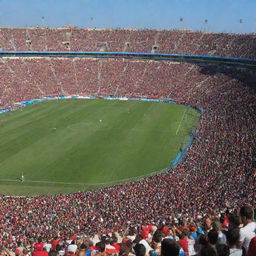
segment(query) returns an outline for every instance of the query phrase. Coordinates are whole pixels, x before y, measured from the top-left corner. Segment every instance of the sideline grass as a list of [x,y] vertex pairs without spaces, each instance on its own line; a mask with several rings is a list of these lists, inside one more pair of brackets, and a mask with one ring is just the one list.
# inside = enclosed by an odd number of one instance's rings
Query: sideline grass
[[[200,113],[183,105],[151,102],[133,101],[85,100],[73,99],[69,100],[48,101],[34,104],[22,109],[0,115],[0,189],[0,193],[16,195],[28,195],[66,193],[82,190],[91,189],[103,186],[97,183],[108,183],[148,174],[152,172],[166,168],[181,148],[186,144],[190,132],[196,128]],[[40,181],[95,184],[95,186],[61,184],[33,183],[29,181]],[[14,181],[20,178],[23,171],[25,179],[24,183]],[[7,179],[12,181],[1,181]],[[178,135],[176,132],[179,126]]]

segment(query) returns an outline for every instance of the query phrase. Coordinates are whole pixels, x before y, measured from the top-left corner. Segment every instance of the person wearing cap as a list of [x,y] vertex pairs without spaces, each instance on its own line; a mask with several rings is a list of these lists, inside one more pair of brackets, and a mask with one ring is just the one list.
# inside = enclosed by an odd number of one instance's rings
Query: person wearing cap
[[196,231],[197,230],[195,226],[190,226],[189,229],[190,230],[189,237],[195,240],[195,242],[198,238],[198,235]]

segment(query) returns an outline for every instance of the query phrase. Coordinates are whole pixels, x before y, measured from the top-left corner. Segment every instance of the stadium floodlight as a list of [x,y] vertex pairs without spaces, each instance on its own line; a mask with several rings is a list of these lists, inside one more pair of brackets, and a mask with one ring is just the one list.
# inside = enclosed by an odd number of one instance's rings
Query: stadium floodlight
[[180,17],[179,22],[180,20],[180,29],[184,29],[184,27],[183,27],[184,25],[183,21],[184,21],[183,17]]
[[204,23],[205,27],[204,25],[203,29],[205,32],[207,30],[208,20],[208,19],[204,19]]
[[44,21],[45,19],[45,17],[43,16],[41,16],[42,23],[42,27],[46,26],[45,25]]

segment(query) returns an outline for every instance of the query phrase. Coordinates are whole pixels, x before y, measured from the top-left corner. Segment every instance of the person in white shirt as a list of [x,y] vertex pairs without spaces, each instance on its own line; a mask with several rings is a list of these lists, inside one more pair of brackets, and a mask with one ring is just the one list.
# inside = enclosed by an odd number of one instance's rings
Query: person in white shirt
[[143,239],[138,243],[143,245],[144,245],[144,246],[146,249],[146,254],[148,255],[151,250],[153,250],[153,249],[145,239]]
[[48,253],[49,253],[52,247],[52,245],[48,239],[46,244],[45,242],[43,249],[44,247]]
[[256,234],[256,224],[253,220],[253,209],[249,206],[242,206],[240,210],[240,215],[241,221],[244,225],[240,230],[240,243],[246,250],[247,251],[251,240]]
[[75,243],[74,239],[69,246],[68,244],[68,249],[67,247],[68,252],[71,252],[75,254],[78,247],[77,246]]

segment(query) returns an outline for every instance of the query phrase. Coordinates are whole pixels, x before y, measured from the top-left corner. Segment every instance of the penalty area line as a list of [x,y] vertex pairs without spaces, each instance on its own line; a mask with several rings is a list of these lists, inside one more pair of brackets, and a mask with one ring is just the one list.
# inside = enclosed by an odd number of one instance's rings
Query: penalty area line
[[180,129],[181,125],[181,123],[182,123],[184,118],[187,111],[187,108],[186,108],[183,113],[181,120],[178,126],[176,131],[176,135],[177,135]]

